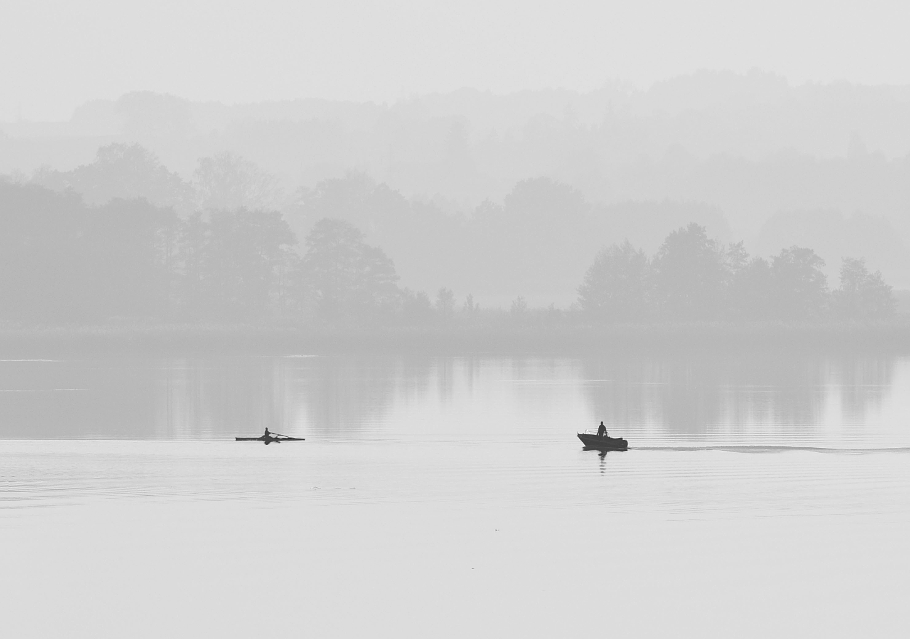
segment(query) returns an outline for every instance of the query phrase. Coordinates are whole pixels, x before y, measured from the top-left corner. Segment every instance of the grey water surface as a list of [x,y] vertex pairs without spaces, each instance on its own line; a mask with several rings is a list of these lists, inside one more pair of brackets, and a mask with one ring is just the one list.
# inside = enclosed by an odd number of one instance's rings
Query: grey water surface
[[[572,636],[610,628],[616,636],[738,636],[900,636],[908,624],[898,612],[910,591],[910,555],[904,550],[910,526],[910,360],[902,358],[814,358],[772,354],[710,358],[352,357],[98,358],[0,361],[0,543],[10,551],[0,553],[0,600],[16,604],[6,621],[16,636],[351,636],[389,631],[411,636]],[[584,451],[575,435],[603,420],[611,433],[629,439],[629,452]],[[257,435],[265,427],[307,441],[272,445],[232,441],[235,435]],[[600,606],[618,611],[610,623],[580,610]],[[50,597],[62,607],[59,615],[41,615],[41,602]]]
[[321,441],[426,440],[502,440],[545,443],[571,440],[575,431],[594,427],[600,419],[617,434],[630,437],[633,447],[696,447],[730,445],[763,447],[876,450],[910,445],[910,430],[904,426],[910,405],[905,399],[910,388],[910,359],[893,356],[814,357],[774,353],[717,356],[520,357],[339,356],[230,356],[202,358],[129,357],[0,360],[0,438],[11,439],[225,440],[269,429]]

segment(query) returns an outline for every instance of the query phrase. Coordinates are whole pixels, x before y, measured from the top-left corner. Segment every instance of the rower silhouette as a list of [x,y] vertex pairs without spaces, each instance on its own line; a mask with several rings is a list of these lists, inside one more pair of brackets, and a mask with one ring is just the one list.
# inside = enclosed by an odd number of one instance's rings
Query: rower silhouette
[[258,441],[263,442],[267,445],[271,443],[275,443],[291,441],[305,441],[305,438],[296,437],[292,437],[278,433],[273,433],[266,427],[263,434],[257,437],[235,437],[235,441]]
[[600,437],[607,437],[607,431],[603,421],[601,421],[597,431],[597,436]]

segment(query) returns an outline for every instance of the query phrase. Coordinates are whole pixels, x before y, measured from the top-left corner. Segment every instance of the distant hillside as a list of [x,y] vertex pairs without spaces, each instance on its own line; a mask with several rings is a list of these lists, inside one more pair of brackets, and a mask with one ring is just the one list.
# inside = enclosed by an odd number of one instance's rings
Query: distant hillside
[[[305,100],[232,105],[190,102],[179,97],[143,92],[83,104],[66,123],[0,123],[0,173],[18,172],[27,178],[42,165],[64,172],[91,163],[99,147],[114,142],[137,142],[154,153],[169,170],[189,181],[200,159],[228,151],[260,167],[287,195],[354,171],[401,193],[405,198],[431,202],[447,211],[468,214],[486,200],[499,204],[522,179],[545,177],[577,189],[592,206],[613,206],[631,202],[692,202],[717,211],[726,221],[731,237],[744,237],[756,247],[802,242],[797,229],[771,221],[795,211],[832,211],[846,219],[885,220],[896,246],[910,245],[910,86],[861,86],[844,83],[793,85],[773,74],[704,71],[658,83],[643,91],[617,83],[586,94],[558,89],[498,95],[469,89],[415,97],[390,104]],[[901,258],[882,264],[910,287],[910,276]]]

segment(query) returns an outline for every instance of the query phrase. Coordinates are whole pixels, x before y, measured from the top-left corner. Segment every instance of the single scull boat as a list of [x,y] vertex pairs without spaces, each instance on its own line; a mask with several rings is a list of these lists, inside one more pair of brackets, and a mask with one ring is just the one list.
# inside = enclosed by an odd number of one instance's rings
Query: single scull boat
[[298,438],[271,432],[266,429],[265,433],[258,437],[235,437],[235,441],[259,441],[263,442],[267,445],[274,442],[278,443],[286,441],[305,441],[305,438]]

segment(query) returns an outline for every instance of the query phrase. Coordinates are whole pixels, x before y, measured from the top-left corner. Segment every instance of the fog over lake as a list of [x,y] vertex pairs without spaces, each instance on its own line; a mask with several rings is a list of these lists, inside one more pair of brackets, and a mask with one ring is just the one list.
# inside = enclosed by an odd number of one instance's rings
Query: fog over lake
[[0,639],[590,638],[910,638],[910,250],[910,2],[823,3],[816,0],[629,2],[470,0],[456,3],[262,0],[136,2],[7,0],[0,12],[0,321]]

